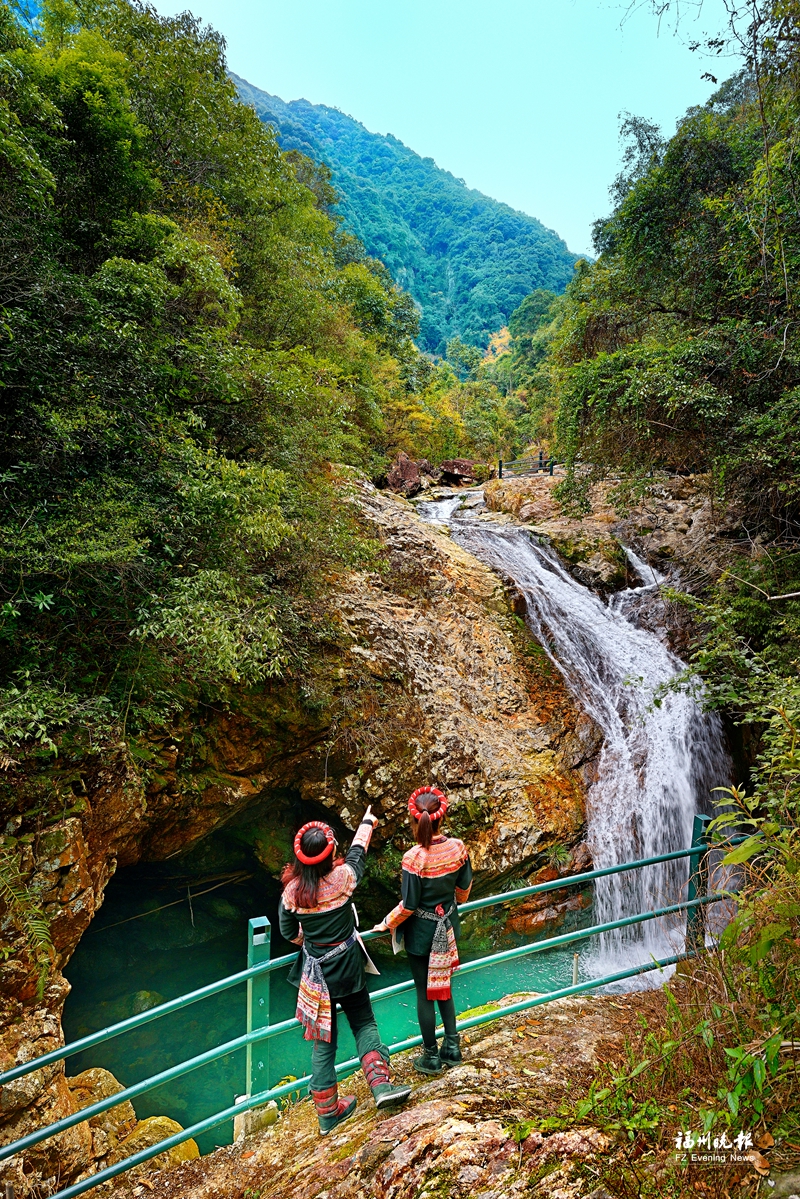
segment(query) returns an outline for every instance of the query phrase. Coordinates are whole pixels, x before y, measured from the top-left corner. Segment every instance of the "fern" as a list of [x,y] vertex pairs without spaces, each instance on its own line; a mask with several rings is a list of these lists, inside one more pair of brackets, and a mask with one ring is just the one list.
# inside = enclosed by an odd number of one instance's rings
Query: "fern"
[[53,947],[50,931],[50,922],[34,894],[24,885],[19,872],[17,859],[3,847],[0,851],[0,900],[4,903],[10,921],[25,937],[28,949],[38,969],[37,994],[41,999],[53,954]]

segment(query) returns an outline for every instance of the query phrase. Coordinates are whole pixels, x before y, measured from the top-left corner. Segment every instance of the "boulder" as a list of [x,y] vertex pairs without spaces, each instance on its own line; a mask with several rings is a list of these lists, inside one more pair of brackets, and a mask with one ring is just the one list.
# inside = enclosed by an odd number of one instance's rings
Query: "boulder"
[[[135,1129],[137,1122],[135,1111],[130,1101],[124,1101],[116,1106],[94,1116],[88,1121],[92,1136],[91,1155],[97,1170],[107,1165],[110,1154],[115,1154],[121,1141]],[[70,1091],[74,1110],[78,1111],[118,1093],[124,1089],[121,1083],[107,1070],[100,1068],[90,1068],[77,1075],[66,1080]]]
[[[112,1073],[102,1068],[97,1067],[88,1069],[76,1076],[67,1078],[67,1084],[72,1096],[74,1110],[77,1111],[101,1101],[124,1090],[123,1086]],[[89,1119],[89,1123],[92,1128],[102,1128],[109,1133],[112,1129],[116,1135],[124,1128],[123,1135],[127,1135],[136,1123],[135,1111],[130,1101],[125,1101]]]
[[440,466],[442,483],[451,485],[472,482],[475,478],[475,463],[465,459],[454,459],[443,461]]
[[[571,894],[565,888],[537,894],[512,907],[506,922],[506,931],[524,934],[553,929],[562,924],[569,913],[581,911],[592,903],[591,892],[587,890]],[[588,843],[582,842],[572,848],[564,860],[552,860],[529,877],[532,886],[562,878],[567,881],[569,876],[582,873],[592,868],[592,856]]]
[[434,467],[427,459],[417,460],[416,464],[421,474],[425,476],[428,476],[434,479],[438,479],[440,473],[438,469]]
[[[487,507],[492,511],[506,513],[533,526],[537,534],[548,537],[554,549],[566,559],[578,580],[605,595],[627,585],[638,586],[641,580],[619,554],[619,543],[634,549],[640,558],[671,576],[673,583],[679,571],[692,580],[692,589],[702,589],[728,569],[738,573],[737,561],[750,558],[757,563],[764,551],[757,538],[751,542],[742,529],[743,509],[735,502],[723,503],[713,497],[710,477],[657,475],[627,497],[616,479],[610,478],[591,483],[587,490],[587,510],[583,516],[562,508],[555,491],[565,476],[538,475],[495,479],[487,483],[484,493]],[[664,608],[664,596],[659,596],[660,612],[652,623],[668,630],[671,645],[679,652],[685,652],[688,637],[684,611],[671,602],[668,613]]]
[[401,451],[395,459],[387,477],[387,486],[391,490],[409,497],[415,495],[422,489],[421,472],[418,464],[408,456],[405,452]]
[[[116,1150],[110,1157],[110,1162],[114,1163],[152,1146],[183,1130],[182,1125],[167,1116],[153,1116],[139,1122],[131,1133],[121,1142]],[[156,1169],[165,1170],[174,1168],[199,1157],[199,1148],[194,1140],[190,1139],[158,1155],[145,1164],[140,1169]]]

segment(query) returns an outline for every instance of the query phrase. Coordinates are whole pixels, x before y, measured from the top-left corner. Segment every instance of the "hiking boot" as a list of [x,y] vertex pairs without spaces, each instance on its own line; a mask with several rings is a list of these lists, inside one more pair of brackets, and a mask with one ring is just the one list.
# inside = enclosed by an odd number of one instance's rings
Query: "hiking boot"
[[394,1104],[404,1103],[411,1093],[412,1088],[408,1086],[393,1086],[390,1082],[390,1076],[388,1064],[379,1051],[373,1051],[364,1055],[361,1061],[363,1071],[376,1103],[378,1109]]
[[442,1043],[439,1055],[442,1066],[446,1069],[451,1068],[462,1063],[463,1059],[460,1047],[460,1036],[456,1034],[449,1035],[445,1034]]
[[318,1116],[320,1135],[327,1135],[339,1124],[348,1118],[354,1113],[357,1101],[354,1096],[346,1096],[339,1098],[337,1085],[321,1091],[311,1091]]
[[435,1075],[442,1072],[443,1066],[437,1046],[435,1043],[434,1046],[430,1047],[423,1045],[423,1051],[421,1055],[413,1060],[412,1065],[416,1071],[428,1075]]

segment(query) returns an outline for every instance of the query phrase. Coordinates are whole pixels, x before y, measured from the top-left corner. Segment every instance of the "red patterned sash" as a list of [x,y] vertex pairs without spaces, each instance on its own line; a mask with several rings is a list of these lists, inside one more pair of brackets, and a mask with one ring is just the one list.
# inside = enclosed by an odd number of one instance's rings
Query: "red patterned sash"
[[335,946],[320,958],[313,958],[303,945],[303,969],[299,987],[296,1017],[302,1025],[304,1038],[308,1040],[319,1040],[330,1043],[332,1036],[332,1018],[330,993],[321,965],[341,955],[355,943],[356,937],[355,931],[348,939]]
[[455,935],[452,924],[449,918],[455,910],[455,902],[446,911],[440,903],[432,913],[420,908],[413,913],[418,917],[436,922],[429,961],[427,981],[427,999],[451,999],[451,975],[460,965]]
[[320,958],[313,958],[303,945],[303,970],[300,982],[296,1015],[304,1030],[304,1038],[308,1040],[320,1040],[330,1044],[332,1037],[332,1014],[330,993],[321,964],[331,961],[342,954],[357,942],[366,958],[365,972],[376,975],[381,974],[368,954],[358,929],[354,929],[353,933],[344,941],[335,946]]

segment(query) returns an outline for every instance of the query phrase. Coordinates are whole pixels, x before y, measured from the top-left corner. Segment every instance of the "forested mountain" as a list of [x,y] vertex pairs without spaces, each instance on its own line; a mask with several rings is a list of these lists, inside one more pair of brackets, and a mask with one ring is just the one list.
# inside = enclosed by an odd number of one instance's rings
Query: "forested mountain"
[[338,208],[349,230],[362,241],[368,253],[384,262],[398,284],[409,291],[422,309],[420,343],[425,350],[444,354],[446,341],[456,335],[469,343],[485,345],[490,334],[503,326],[526,295],[538,287],[561,293],[571,278],[576,257],[559,236],[534,218],[481,194],[435,164],[431,158],[420,157],[392,135],[377,135],[337,109],[298,100],[287,103],[233,75],[240,94],[263,121],[276,127],[283,150],[295,149],[331,168],[333,184],[342,197]]

